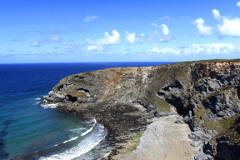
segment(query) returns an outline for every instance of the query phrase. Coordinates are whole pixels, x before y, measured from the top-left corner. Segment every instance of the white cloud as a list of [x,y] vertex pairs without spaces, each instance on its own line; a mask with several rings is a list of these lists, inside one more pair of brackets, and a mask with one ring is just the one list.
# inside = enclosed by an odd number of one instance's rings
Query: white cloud
[[236,17],[238,18],[231,18],[231,17],[229,18],[225,16],[221,16],[218,10],[214,9],[213,10],[212,12],[215,18],[220,21],[220,23],[217,27],[218,29],[219,35],[223,37],[225,36],[240,37],[240,18]]
[[213,15],[216,19],[220,19],[221,17],[219,11],[215,9],[212,10]]
[[136,42],[141,43],[144,41],[145,35],[146,34],[140,34],[142,35],[137,35],[135,39]]
[[116,30],[112,30],[112,34],[114,35],[110,36],[107,31],[106,33],[105,31],[104,35],[104,38],[103,39],[99,39],[94,41],[92,41],[88,39],[86,40],[89,44],[89,47],[88,45],[87,50],[105,50],[109,47],[105,47],[109,45],[120,44],[120,35]]
[[127,30],[125,33],[126,42],[129,43],[135,43],[136,38],[136,34],[134,33],[129,33]]
[[159,27],[160,28],[162,32],[160,35],[157,31],[153,31],[149,33],[146,37],[146,41],[151,42],[166,42],[171,40],[172,38],[171,33],[170,35],[170,31],[167,25],[166,24],[163,24],[159,25]]
[[162,20],[166,19],[170,20],[171,18],[168,16],[164,16],[166,17],[161,17],[158,19]]
[[166,24],[162,24],[160,27],[162,30],[162,35],[159,37],[158,42],[166,42],[170,40],[171,38],[170,32],[167,25]]
[[192,23],[197,26],[199,34],[204,36],[209,35],[213,34],[212,33],[212,27],[208,26],[205,26],[204,24],[204,20],[200,18],[198,19],[197,19]]
[[87,50],[92,51],[100,51],[107,50],[106,47],[102,46],[89,45],[87,48]]
[[165,24],[163,24],[159,27],[161,28],[163,33],[165,36],[169,35],[170,32],[167,25]]
[[150,53],[165,54],[182,55],[199,54],[229,54],[235,52],[239,52],[240,50],[240,45],[233,45],[230,43],[212,43],[208,44],[193,44],[188,46],[175,48],[169,48],[169,47],[161,49],[158,49],[158,47],[153,48],[150,52]]
[[84,19],[85,23],[86,22],[92,21],[98,18],[98,16],[94,15],[87,15]]
[[99,39],[95,41],[92,41],[92,42],[88,39],[86,40],[90,43],[89,44],[95,45],[99,45],[99,46],[103,45],[107,45],[118,44],[120,43],[120,35],[116,30],[112,30],[112,34],[114,35],[110,36],[107,31],[106,33],[105,31],[104,35],[104,38],[103,39]]
[[240,0],[236,5],[236,6],[240,7]]
[[158,25],[154,23],[151,23],[152,26],[157,27]]
[[40,47],[40,46],[39,42],[35,42],[30,45],[32,47]]
[[138,35],[134,33],[130,33],[127,31],[126,30],[125,35],[126,40],[124,40],[128,43],[132,43],[130,44],[137,42],[138,43],[142,43],[144,40],[145,34]]

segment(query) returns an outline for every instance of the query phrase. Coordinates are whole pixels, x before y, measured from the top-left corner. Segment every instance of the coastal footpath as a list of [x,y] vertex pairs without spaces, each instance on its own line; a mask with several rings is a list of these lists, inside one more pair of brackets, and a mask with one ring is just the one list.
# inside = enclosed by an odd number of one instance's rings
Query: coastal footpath
[[[136,67],[114,68],[100,70],[76,74],[65,77],[56,85],[42,103],[58,103],[58,108],[62,110],[70,112],[80,117],[93,117],[100,123],[104,124],[115,138],[116,144],[115,150],[105,159],[113,159],[117,157],[125,144],[134,139],[134,136],[140,133],[145,135],[147,127],[157,122],[156,118],[160,119],[173,116],[178,115],[174,123],[178,125],[187,124],[192,132],[187,136],[193,141],[190,146],[195,147],[199,150],[194,157],[196,159],[240,159],[240,118],[239,114],[240,110],[240,103],[239,99],[240,93],[240,60],[210,60],[208,61],[185,62],[149,67]],[[141,143],[145,137],[140,137],[140,143],[136,142],[131,151],[138,152],[141,148]]]

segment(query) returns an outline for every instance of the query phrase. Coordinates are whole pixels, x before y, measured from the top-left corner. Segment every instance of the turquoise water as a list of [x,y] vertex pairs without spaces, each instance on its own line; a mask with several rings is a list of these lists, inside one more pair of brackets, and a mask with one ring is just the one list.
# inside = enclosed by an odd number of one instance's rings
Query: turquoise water
[[111,151],[111,147],[108,146],[106,140],[107,130],[102,125],[97,123],[94,119],[80,119],[68,113],[64,113],[50,106],[39,106],[37,103],[41,101],[39,97],[46,96],[51,89],[64,77],[73,74],[106,68],[130,66],[148,66],[164,64],[160,62],[156,63],[73,63],[69,64],[65,63],[59,64],[0,64],[0,80],[1,84],[0,95],[0,159],[12,159],[21,157],[25,159],[97,159],[102,157]]

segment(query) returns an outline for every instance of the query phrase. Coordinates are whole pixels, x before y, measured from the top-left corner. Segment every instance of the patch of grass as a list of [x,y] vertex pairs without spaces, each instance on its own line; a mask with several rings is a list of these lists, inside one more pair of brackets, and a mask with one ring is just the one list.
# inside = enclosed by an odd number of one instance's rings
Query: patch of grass
[[226,137],[230,140],[227,140],[231,143],[238,143],[236,144],[240,145],[240,134],[238,133],[236,132],[238,132],[240,127],[240,123],[236,123],[236,121],[240,119],[240,114],[236,114],[238,115],[235,115],[235,119],[233,125],[232,123],[228,130],[225,130],[227,131],[221,133],[220,136],[225,136],[223,135],[228,136]]
[[212,93],[208,95],[203,98],[205,100],[214,96],[220,93],[219,91],[213,91]]
[[157,107],[160,111],[169,112],[170,112],[170,107],[166,100],[162,99],[157,96],[156,95],[155,100]]
[[195,124],[200,125],[201,119],[205,119],[206,115],[206,110],[205,109],[201,109],[197,108],[193,111],[195,111],[195,115],[193,116],[193,120]]
[[86,81],[82,79],[73,79],[75,80],[70,80],[75,83],[82,84],[86,83]]
[[131,140],[132,145],[126,148],[127,152],[131,152],[135,150],[136,150],[137,147],[139,143],[140,137],[141,139],[142,134],[139,133],[135,135]]
[[[236,117],[239,117],[239,114],[235,116],[227,118],[221,120],[216,122],[212,122],[211,120],[207,118],[206,113],[207,115],[208,110],[196,108],[195,111],[195,115],[193,117],[194,123],[198,125],[202,125],[205,129],[210,130],[216,130],[220,132],[223,132],[227,130],[234,124]],[[205,122],[201,123],[201,119],[205,120],[203,121]]]
[[237,91],[231,86],[228,85],[222,88],[218,91],[214,91],[210,94],[204,97],[203,99],[206,100],[206,99],[211,98],[211,97],[224,92],[229,90],[230,91],[231,91],[233,95],[237,95]]
[[82,73],[85,75],[92,76],[94,75],[92,73],[95,71],[91,71],[89,72]]
[[134,140],[139,139],[142,135],[143,134],[139,133],[135,135],[132,140]]
[[205,78],[206,77],[202,78],[196,81],[195,84],[196,86],[198,84],[205,79]]
[[230,117],[219,121],[214,123],[215,122],[210,122],[212,121],[208,120],[205,122],[204,122],[203,126],[204,125],[206,129],[211,130],[217,130],[221,132],[223,132],[229,129],[234,123],[237,116],[239,116],[240,115],[236,115],[236,116]]
[[138,144],[135,144],[127,148],[128,153],[129,152],[133,152],[132,151],[136,150]]
[[222,62],[240,62],[240,59],[227,59],[229,60],[223,59],[213,59],[211,60],[201,60],[198,62],[215,62],[213,63]]
[[85,93],[85,92],[80,91],[78,92],[73,89],[67,89],[66,92],[73,97],[79,97],[85,99],[89,98],[88,97]]

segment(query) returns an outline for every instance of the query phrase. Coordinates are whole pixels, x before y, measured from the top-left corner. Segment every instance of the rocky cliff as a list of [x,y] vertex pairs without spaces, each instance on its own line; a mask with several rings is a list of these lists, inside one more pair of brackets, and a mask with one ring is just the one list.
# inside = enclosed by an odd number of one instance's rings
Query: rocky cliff
[[63,79],[50,91],[45,103],[59,103],[59,108],[76,113],[80,116],[90,117],[89,116],[95,117],[100,122],[106,125],[113,133],[119,137],[141,130],[149,123],[148,119],[154,116],[159,117],[177,112],[183,118],[176,123],[188,123],[192,132],[188,137],[196,141],[191,145],[196,146],[202,145],[203,147],[195,157],[197,159],[219,159],[219,157],[225,159],[240,159],[239,146],[240,148],[239,123],[240,101],[239,102],[240,90],[240,63],[237,59],[228,61],[218,60],[216,61],[209,61],[187,62],[148,67],[116,68],[107,69],[77,74],[68,76]]

